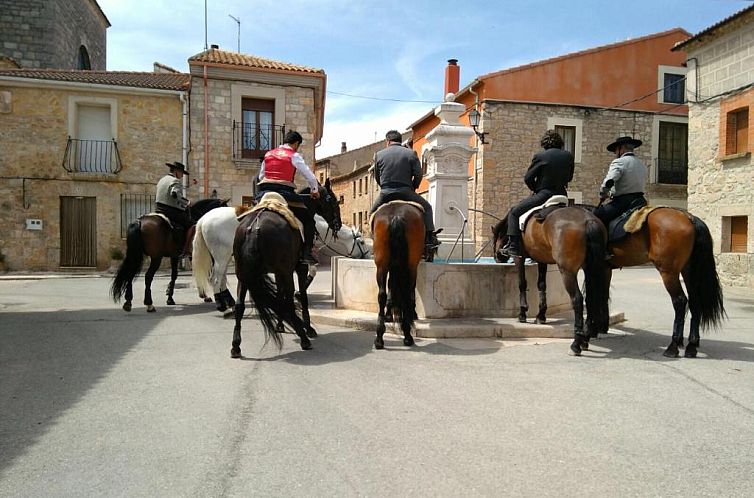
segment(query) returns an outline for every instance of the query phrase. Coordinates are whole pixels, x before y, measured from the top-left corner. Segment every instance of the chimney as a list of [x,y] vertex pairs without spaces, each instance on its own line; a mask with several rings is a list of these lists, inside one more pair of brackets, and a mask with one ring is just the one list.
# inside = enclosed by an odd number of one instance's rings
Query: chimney
[[346,142],[341,142],[341,154],[347,152],[347,147]]
[[213,49],[219,49],[219,45],[215,44],[211,44],[210,48]]
[[443,97],[449,93],[457,94],[459,90],[460,72],[460,68],[457,64],[457,59],[449,59],[445,72],[445,81]]

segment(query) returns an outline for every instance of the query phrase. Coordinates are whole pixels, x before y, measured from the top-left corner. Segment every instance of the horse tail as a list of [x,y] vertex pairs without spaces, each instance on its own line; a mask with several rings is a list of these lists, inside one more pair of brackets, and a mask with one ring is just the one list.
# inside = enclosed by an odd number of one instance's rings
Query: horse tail
[[201,295],[210,295],[212,286],[210,282],[210,276],[212,268],[212,257],[203,235],[203,221],[201,218],[196,226],[196,232],[194,236],[192,251],[192,272],[197,289]]
[[284,303],[281,303],[272,277],[264,271],[261,243],[256,236],[247,231],[245,241],[242,246],[242,252],[236,262],[236,270],[238,277],[244,280],[265,333],[265,345],[271,338],[278,348],[282,349],[282,337],[276,326],[281,318],[290,325],[290,318],[284,308]]
[[114,278],[111,288],[111,294],[114,301],[119,302],[123,295],[128,285],[141,272],[144,256],[144,243],[141,234],[141,223],[139,219],[129,224],[127,231],[127,247],[125,256]]
[[388,286],[393,307],[398,310],[402,325],[409,327],[413,325],[415,313],[415,304],[410,274],[409,261],[408,241],[406,235],[406,223],[404,219],[396,216],[390,220],[388,229],[389,235],[390,261],[388,271]]
[[717,272],[713,250],[713,241],[707,225],[698,217],[692,215],[691,220],[695,230],[694,246],[689,260],[683,273],[684,279],[689,297],[689,306],[693,317],[700,316],[700,324],[703,329],[718,328],[722,320],[727,316],[723,302],[723,293]]
[[607,279],[607,269],[605,263],[606,243],[603,225],[597,219],[589,219],[586,223],[586,259],[583,267],[585,278],[584,285],[588,324],[590,334],[607,331],[609,327],[609,287]]

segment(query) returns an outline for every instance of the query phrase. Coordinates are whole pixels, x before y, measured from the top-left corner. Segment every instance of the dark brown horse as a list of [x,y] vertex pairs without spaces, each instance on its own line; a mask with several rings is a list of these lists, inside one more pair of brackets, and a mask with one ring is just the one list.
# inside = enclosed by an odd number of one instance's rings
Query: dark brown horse
[[[163,216],[148,214],[129,224],[127,231],[127,247],[125,257],[114,278],[111,288],[111,294],[115,302],[119,302],[125,294],[124,311],[131,311],[133,294],[132,285],[133,280],[141,271],[145,255],[150,257],[150,265],[145,274],[145,290],[144,303],[147,307],[148,312],[156,312],[151,295],[151,285],[153,278],[161,263],[163,257],[169,257],[171,261],[171,278],[167,291],[167,305],[174,305],[173,295],[180,257],[183,247],[176,241],[170,226]],[[198,201],[189,208],[190,217],[193,227],[201,216],[212,209],[227,205],[226,201],[212,198]]]
[[[546,301],[545,277],[547,264],[557,264],[565,287],[570,297],[574,313],[574,340],[569,348],[576,355],[580,355],[583,349],[588,348],[589,335],[607,329],[609,324],[609,288],[605,260],[607,235],[603,224],[591,213],[576,207],[562,207],[552,211],[541,221],[535,216],[530,217],[526,224],[522,239],[523,251],[539,264],[539,278],[540,304],[537,323],[545,323]],[[515,258],[519,273],[520,309],[519,320],[525,322],[528,305],[526,299],[526,286],[523,257]],[[499,250],[506,242],[507,218],[493,227],[495,259],[502,262]],[[578,285],[577,276],[579,269],[584,270],[586,297],[586,329],[583,315],[584,297]]]
[[[725,316],[722,290],[716,269],[711,235],[707,226],[701,219],[683,210],[672,208],[656,208],[650,212],[640,230],[617,242],[608,244],[614,256],[609,261],[608,284],[611,278],[612,268],[642,265],[651,262],[659,272],[673,305],[674,317],[671,342],[663,354],[668,357],[679,357],[679,348],[683,348],[685,318],[688,307],[691,313],[689,339],[684,352],[684,357],[696,357],[700,342],[700,329],[716,328]],[[680,276],[683,276],[688,298],[681,287]]]
[[[282,347],[281,330],[277,324],[282,322],[292,327],[300,339],[301,348],[305,350],[312,348],[309,337],[316,337],[317,333],[310,323],[307,291],[308,281],[308,265],[299,262],[303,242],[299,230],[292,227],[280,213],[269,210],[260,210],[245,216],[236,230],[233,249],[238,287],[238,301],[235,308],[235,322],[231,352],[231,358],[241,358],[241,323],[245,309],[246,293],[249,292],[268,340],[272,338],[278,348]],[[308,189],[303,191],[302,199],[309,208],[322,216],[333,230],[339,231],[341,224],[339,204],[327,181],[324,187],[320,187],[320,199],[311,199]],[[293,272],[297,274],[302,317],[298,317],[294,300]],[[269,274],[274,274],[274,282]]]
[[425,229],[422,212],[415,206],[405,203],[394,203],[383,206],[375,212],[373,220],[373,233],[374,241],[373,250],[376,267],[376,276],[378,287],[379,323],[374,344],[376,349],[383,349],[386,315],[386,306],[389,314],[393,314],[400,323],[404,338],[404,345],[411,346],[414,342],[411,331],[416,316],[415,307],[415,290],[418,264],[422,259],[425,248]]

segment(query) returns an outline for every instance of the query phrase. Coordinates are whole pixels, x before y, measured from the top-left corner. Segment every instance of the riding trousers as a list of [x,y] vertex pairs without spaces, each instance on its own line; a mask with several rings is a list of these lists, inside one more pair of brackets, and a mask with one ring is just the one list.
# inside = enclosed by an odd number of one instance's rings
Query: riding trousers
[[435,229],[433,218],[433,213],[431,204],[409,187],[395,189],[386,189],[382,190],[371,208],[370,214],[375,212],[381,205],[396,200],[401,200],[419,203],[424,209],[424,222],[426,231],[434,231]]
[[519,219],[524,213],[537,206],[544,204],[548,199],[554,195],[565,195],[565,192],[561,193],[548,189],[544,189],[535,193],[524,199],[510,209],[507,217],[508,221],[507,230],[507,236],[513,236],[520,237]]
[[[289,208],[293,213],[301,222],[303,226],[304,236],[304,244],[308,249],[312,247],[316,230],[314,216],[314,211],[306,207],[295,207],[289,204]],[[270,183],[259,183],[256,198],[258,202],[266,192],[274,192],[278,193],[288,201],[300,204],[304,202],[303,200],[304,194],[297,194],[292,187],[285,185]]]
[[155,212],[162,214],[168,217],[172,223],[180,228],[187,229],[193,224],[187,210],[182,210],[160,203],[156,203],[156,207]]
[[595,209],[594,213],[602,222],[606,228],[612,220],[618,217],[632,207],[636,205],[648,205],[643,193],[639,192],[640,193],[634,193],[626,194],[614,197],[611,202],[601,205]]

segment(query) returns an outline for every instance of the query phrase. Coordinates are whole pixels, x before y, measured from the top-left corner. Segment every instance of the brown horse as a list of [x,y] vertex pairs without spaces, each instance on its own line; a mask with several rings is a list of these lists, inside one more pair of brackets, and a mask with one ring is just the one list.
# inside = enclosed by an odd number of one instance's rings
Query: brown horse
[[[379,323],[374,344],[376,349],[383,349],[386,315],[386,305],[389,306],[388,313],[394,313],[395,318],[400,321],[402,331],[404,335],[404,345],[409,346],[414,344],[411,329],[416,316],[415,307],[415,290],[418,264],[422,259],[425,248],[425,228],[422,213],[419,208],[407,203],[393,203],[384,205],[374,213],[373,224],[374,243],[373,250],[376,267],[376,276],[378,287]],[[390,296],[388,305],[388,287]]]
[[[608,284],[611,278],[612,268],[641,265],[651,262],[659,272],[674,307],[674,318],[671,342],[663,354],[667,357],[679,357],[679,348],[683,348],[683,336],[687,306],[691,313],[689,339],[685,349],[684,357],[697,357],[700,340],[699,329],[717,328],[725,315],[722,290],[716,270],[712,240],[708,227],[701,219],[683,210],[664,207],[651,210],[640,230],[617,242],[608,244],[614,256],[609,261]],[[682,274],[688,296],[684,292],[680,280]]]
[[[183,247],[177,243],[170,226],[164,218],[158,215],[148,214],[129,224],[127,231],[127,248],[125,257],[114,278],[111,288],[111,294],[115,302],[119,302],[125,294],[124,311],[131,311],[133,294],[132,285],[133,280],[141,271],[145,254],[150,257],[150,264],[145,276],[145,290],[144,303],[147,307],[148,312],[156,312],[151,295],[151,285],[153,278],[161,263],[163,257],[169,257],[171,261],[171,279],[166,293],[168,305],[174,305],[173,295],[180,257]],[[225,200],[211,198],[198,201],[188,209],[193,227],[200,217],[212,209],[228,205]]]
[[[546,264],[557,264],[574,310],[574,340],[570,347],[573,354],[580,355],[583,349],[588,348],[589,335],[607,329],[609,324],[609,291],[605,260],[607,235],[603,224],[591,213],[579,208],[563,207],[550,211],[542,222],[535,216],[530,217],[526,224],[522,239],[524,251],[539,264],[540,309],[536,320],[544,324],[546,307],[545,276]],[[519,271],[520,311],[519,320],[525,321],[527,308],[523,257],[516,257],[516,263]],[[495,259],[502,262],[499,251],[507,239],[507,218],[493,227]],[[579,269],[583,269],[585,277],[586,301],[586,330],[583,316],[584,298],[578,284],[577,277]]]

